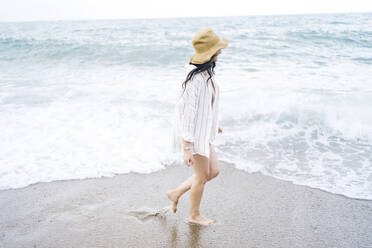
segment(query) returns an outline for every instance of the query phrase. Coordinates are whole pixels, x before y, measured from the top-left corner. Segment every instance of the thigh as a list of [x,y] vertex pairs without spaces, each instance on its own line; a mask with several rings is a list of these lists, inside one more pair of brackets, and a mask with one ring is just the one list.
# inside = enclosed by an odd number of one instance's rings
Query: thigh
[[196,163],[191,165],[193,166],[196,176],[197,176],[200,178],[207,178],[208,176],[209,165],[209,161],[208,157],[197,154],[195,154],[193,155],[195,162]]
[[219,165],[218,158],[213,145],[211,143],[210,146],[210,150],[209,167],[209,173],[213,174],[218,171],[219,171]]

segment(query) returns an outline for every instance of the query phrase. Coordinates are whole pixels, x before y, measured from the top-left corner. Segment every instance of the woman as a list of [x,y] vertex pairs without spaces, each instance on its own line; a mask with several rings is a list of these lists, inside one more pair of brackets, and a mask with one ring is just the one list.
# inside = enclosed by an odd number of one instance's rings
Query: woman
[[190,189],[190,214],[188,222],[203,225],[209,225],[216,221],[200,215],[199,207],[204,188],[205,183],[217,176],[219,172],[218,159],[213,146],[213,142],[217,133],[221,133],[222,129],[218,126],[219,87],[214,78],[214,69],[218,56],[221,52],[221,49],[226,48],[228,43],[227,39],[221,39],[210,29],[200,31],[196,34],[192,42],[194,48],[196,52],[190,59],[190,64],[193,68],[188,74],[185,81],[182,85],[183,90],[176,109],[173,137],[173,151],[184,151],[184,160],[188,167],[192,164],[195,173],[175,189],[167,191],[166,195],[172,202],[173,213],[177,211],[178,200],[184,193]]

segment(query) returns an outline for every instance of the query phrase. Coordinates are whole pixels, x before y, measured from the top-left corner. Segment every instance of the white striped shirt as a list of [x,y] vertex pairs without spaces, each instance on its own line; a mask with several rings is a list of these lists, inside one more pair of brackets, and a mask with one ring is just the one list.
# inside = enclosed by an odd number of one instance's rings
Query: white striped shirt
[[[183,89],[181,86],[181,92],[176,105],[173,123],[172,152],[183,152],[183,140],[191,142],[192,148],[192,154],[199,154],[209,158],[210,152],[209,143],[213,144],[214,141],[218,132],[219,116],[218,112],[219,106],[219,86],[216,81],[214,76],[207,82],[209,76],[207,72],[202,73],[198,73],[190,80],[186,84],[186,89],[182,95]],[[216,91],[214,92],[211,80],[212,80]],[[214,101],[212,107],[212,97],[214,94]],[[192,69],[195,68],[192,64]]]

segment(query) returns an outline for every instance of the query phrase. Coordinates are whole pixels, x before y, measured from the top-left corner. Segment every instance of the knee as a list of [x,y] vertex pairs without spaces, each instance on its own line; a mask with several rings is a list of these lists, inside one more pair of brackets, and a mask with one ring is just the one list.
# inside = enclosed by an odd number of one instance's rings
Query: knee
[[218,170],[214,171],[214,172],[209,174],[207,178],[208,182],[209,181],[214,178],[217,177],[217,176],[220,172],[220,170]]
[[206,176],[203,176],[199,177],[195,177],[195,183],[198,184],[204,184],[208,181],[208,177]]

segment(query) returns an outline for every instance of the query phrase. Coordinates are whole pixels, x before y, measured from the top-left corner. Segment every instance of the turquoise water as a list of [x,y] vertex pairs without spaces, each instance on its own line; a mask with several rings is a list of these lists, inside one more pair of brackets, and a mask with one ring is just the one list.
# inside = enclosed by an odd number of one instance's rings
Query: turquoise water
[[372,13],[356,14],[302,15],[161,19],[134,19],[130,20],[0,23],[0,189],[24,187],[32,183],[74,178],[98,177],[130,172],[148,173],[162,169],[175,162],[182,163],[182,155],[170,153],[171,124],[177,93],[187,73],[185,66],[193,53],[191,42],[193,35],[202,28],[211,28],[220,36],[229,39],[229,46],[221,53],[216,69],[216,76],[221,88],[221,126],[224,131],[216,140],[216,149],[221,160],[233,163],[235,167],[250,172],[258,171],[267,175],[354,198],[372,199],[372,46]]

